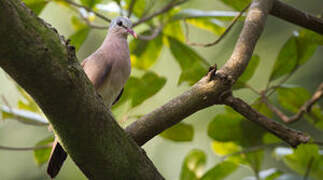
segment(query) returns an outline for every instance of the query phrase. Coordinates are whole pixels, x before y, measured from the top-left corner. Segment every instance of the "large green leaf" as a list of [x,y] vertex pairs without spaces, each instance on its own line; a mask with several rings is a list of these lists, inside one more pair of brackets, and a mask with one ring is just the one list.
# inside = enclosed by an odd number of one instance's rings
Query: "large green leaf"
[[127,100],[131,100],[131,106],[134,107],[139,105],[149,98],[154,95],[164,86],[166,82],[166,78],[157,75],[156,73],[152,72],[147,72],[141,77],[130,77],[125,86],[123,95],[116,105],[112,107],[117,107],[121,104]]
[[90,31],[90,27],[87,26],[82,20],[77,17],[73,16],[71,20],[71,23],[75,31],[69,38],[71,40],[71,44],[75,47],[76,51],[79,50],[79,49],[83,43],[86,39]]
[[251,1],[252,0],[221,0],[223,3],[231,7],[236,10],[240,11],[246,7]]
[[197,180],[202,176],[202,172],[206,162],[206,156],[204,152],[200,150],[196,149],[190,151],[187,156],[186,156],[182,165],[182,168],[180,176],[180,180]]
[[237,169],[238,166],[234,163],[228,161],[224,161],[216,165],[204,174],[201,180],[221,180],[227,177],[228,176]]
[[286,109],[292,112],[296,113],[301,106],[308,100],[311,98],[310,94],[305,88],[292,86],[288,86],[284,85],[286,86],[281,86],[281,87],[277,89],[278,95],[278,99],[281,106]]
[[[146,2],[147,4],[146,0],[136,0],[134,5],[133,8],[133,14],[137,17],[141,17],[143,14],[144,13],[146,12]],[[128,9],[132,0],[125,0],[126,4],[125,9]]]
[[270,81],[280,78],[282,76],[292,72],[296,67],[298,63],[297,41],[297,37],[293,36],[289,38],[289,39],[283,46],[279,53],[274,65],[273,70],[270,77]]
[[[48,148],[36,149],[33,154],[34,154],[34,158],[38,166],[40,166],[47,162],[49,159],[51,151],[51,147],[49,146]],[[50,145],[48,144],[53,143],[54,139],[53,135],[42,140],[35,145],[36,147],[39,146]]]
[[167,139],[178,142],[192,141],[193,139],[194,134],[194,130],[192,125],[183,123],[180,123],[175,125],[161,133],[160,136],[166,139]]
[[[148,69],[155,63],[159,56],[162,48],[162,36],[160,35],[153,39],[154,40],[145,41],[137,39],[132,40],[130,44],[131,58],[132,67],[134,67],[140,69],[146,70]],[[141,34],[142,35],[148,35],[152,33],[150,31],[146,31]]]
[[256,70],[260,61],[260,57],[257,55],[253,55],[247,67],[243,73],[239,78],[238,81],[234,84],[233,89],[237,89],[245,87],[245,83],[249,81],[252,77]]
[[240,126],[240,124],[243,119],[243,118],[235,113],[222,113],[224,114],[219,114],[209,123],[208,128],[208,135],[214,140],[224,142],[234,141],[235,142],[240,141],[243,137],[242,138],[243,131]]
[[82,28],[78,30],[69,37],[70,41],[71,39],[71,44],[75,47],[76,51],[79,50],[79,49],[83,43],[86,39],[90,31],[90,28],[89,27],[86,27]]
[[[185,37],[180,22],[176,21],[177,22],[171,22],[166,25],[163,30],[163,34],[166,35],[168,35],[164,37],[172,37],[172,38],[177,40],[183,42],[185,41]],[[171,43],[170,41],[169,43]],[[167,42],[166,44],[168,44]],[[169,41],[169,38],[168,39]]]
[[261,98],[259,98],[255,100],[252,105],[253,108],[262,114],[270,118],[274,115],[273,114],[272,112],[266,104],[264,103],[263,102]]
[[241,151],[241,147],[235,143],[233,142],[222,142],[214,140],[212,143],[212,150],[218,155],[223,156],[234,153],[240,151]]
[[319,154],[319,149],[317,145],[311,144],[302,144],[298,146],[296,150],[293,150],[293,154],[287,155],[283,159],[287,166],[298,173],[304,175],[307,170],[309,166],[309,163],[311,163],[310,176],[318,180],[322,178],[323,176],[323,156]]
[[298,67],[306,63],[312,56],[320,43],[320,39],[323,39],[323,37],[322,36],[307,30],[302,30],[302,31],[294,33],[283,46],[279,53],[279,54],[274,65],[274,67],[270,77],[270,81],[277,79],[296,70]]
[[37,15],[39,15],[44,8],[47,4],[50,1],[46,0],[23,0],[24,3]]
[[170,49],[177,62],[178,62],[182,70],[182,72],[179,79],[178,84],[180,84],[184,82],[188,82],[191,86],[192,85],[199,80],[205,75],[207,71],[206,67],[202,65],[202,61],[206,61],[199,54],[192,49],[186,45],[175,39],[171,37],[168,37]]
[[221,35],[225,30],[222,23],[219,23],[218,20],[206,19],[187,19],[186,22],[193,25],[193,26],[197,27],[201,29],[207,30],[217,35]]
[[251,121],[245,119],[242,116],[231,109],[227,108],[227,110],[225,113],[219,114],[209,123],[208,128],[208,135],[214,140],[223,142],[227,142],[231,141],[245,147],[252,145],[258,145],[262,143],[262,137],[265,132],[265,130]]
[[37,104],[27,92],[18,85],[16,85],[16,87],[19,92],[24,98],[24,100],[19,100],[18,103],[18,108],[21,109],[33,112],[40,114],[42,113],[38,105]]
[[82,5],[83,5],[90,8],[94,8],[96,4],[100,3],[103,1],[101,0],[80,0]]

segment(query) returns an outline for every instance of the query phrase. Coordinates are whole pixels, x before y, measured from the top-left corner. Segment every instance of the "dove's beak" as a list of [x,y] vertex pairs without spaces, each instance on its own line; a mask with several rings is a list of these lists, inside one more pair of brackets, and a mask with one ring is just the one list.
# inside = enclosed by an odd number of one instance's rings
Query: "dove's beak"
[[135,38],[137,38],[137,34],[130,28],[128,28],[126,29],[129,34],[130,34]]

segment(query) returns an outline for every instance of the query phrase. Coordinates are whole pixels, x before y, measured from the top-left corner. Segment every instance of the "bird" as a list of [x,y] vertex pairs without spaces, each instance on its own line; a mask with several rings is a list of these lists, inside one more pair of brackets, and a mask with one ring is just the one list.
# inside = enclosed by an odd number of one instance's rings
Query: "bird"
[[[92,54],[82,61],[81,65],[84,71],[96,90],[103,100],[108,109],[119,100],[123,92],[123,88],[131,73],[131,65],[129,47],[127,40],[128,34],[132,35],[135,39],[137,37],[136,33],[132,29],[132,22],[127,17],[119,16],[111,21],[106,37],[100,47]],[[56,136],[52,149],[48,164],[47,173],[51,178],[55,178],[67,157],[67,154],[59,143]]]

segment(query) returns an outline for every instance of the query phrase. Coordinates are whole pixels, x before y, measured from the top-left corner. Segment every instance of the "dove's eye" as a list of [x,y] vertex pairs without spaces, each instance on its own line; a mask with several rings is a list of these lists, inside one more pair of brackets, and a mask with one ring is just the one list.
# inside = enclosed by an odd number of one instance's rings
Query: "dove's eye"
[[122,21],[118,21],[117,24],[119,26],[123,26],[123,25]]

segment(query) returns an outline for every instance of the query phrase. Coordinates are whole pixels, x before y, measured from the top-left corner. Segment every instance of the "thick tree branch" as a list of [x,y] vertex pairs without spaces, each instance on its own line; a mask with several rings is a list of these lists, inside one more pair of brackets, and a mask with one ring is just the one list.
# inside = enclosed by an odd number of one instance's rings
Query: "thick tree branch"
[[297,121],[302,118],[305,113],[309,113],[310,112],[312,107],[323,95],[323,83],[321,83],[311,98],[311,99],[304,103],[305,104],[301,106],[296,114],[290,117],[289,117],[269,102],[269,101],[265,95],[262,96],[263,101],[271,110],[273,112],[284,122],[287,123],[292,123]]
[[[308,141],[308,136],[306,136],[300,132],[286,127],[265,117],[252,109],[247,112],[241,111],[247,107],[244,102],[236,104],[234,100],[231,104],[230,98],[223,98],[232,85],[232,84],[242,73],[247,66],[250,59],[257,40],[263,30],[266,18],[272,6],[272,0],[255,0],[252,4],[249,11],[242,31],[231,58],[227,61],[223,68],[215,74],[213,69],[203,78],[190,89],[184,93],[170,101],[161,107],[142,117],[127,127],[126,130],[135,140],[139,145],[143,145],[146,142],[166,129],[174,125],[190,115],[200,110],[213,105],[223,103],[232,106],[249,119],[255,122],[265,128],[293,146],[296,146],[300,143],[304,143]],[[256,117],[261,119],[255,119]]]
[[323,34],[323,20],[319,18],[305,12],[303,12],[293,7],[278,0],[274,0],[273,8],[272,9],[270,13],[270,14],[279,18],[306,28],[316,32],[320,34]]
[[110,113],[106,108],[102,100],[98,95],[83,71],[75,56],[74,48],[70,46],[57,34],[56,30],[50,27],[23,5],[22,1],[14,0],[0,0],[0,66],[30,94],[38,104],[46,115],[56,133],[59,137],[65,149],[86,176],[90,179],[126,179],[163,179],[162,177],[142,150],[118,125]]

